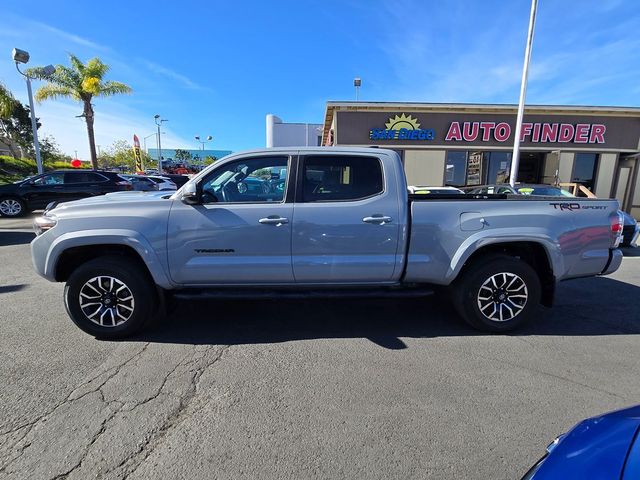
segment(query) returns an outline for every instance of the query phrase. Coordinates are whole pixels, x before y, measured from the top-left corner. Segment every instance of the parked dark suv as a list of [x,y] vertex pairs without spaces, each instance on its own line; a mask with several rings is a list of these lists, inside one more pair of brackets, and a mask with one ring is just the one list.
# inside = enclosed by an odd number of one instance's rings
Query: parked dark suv
[[78,170],[60,170],[45,173],[8,185],[0,185],[0,215],[6,217],[17,217],[37,209],[43,209],[51,202],[63,202],[118,191],[133,190],[132,184],[114,172]]

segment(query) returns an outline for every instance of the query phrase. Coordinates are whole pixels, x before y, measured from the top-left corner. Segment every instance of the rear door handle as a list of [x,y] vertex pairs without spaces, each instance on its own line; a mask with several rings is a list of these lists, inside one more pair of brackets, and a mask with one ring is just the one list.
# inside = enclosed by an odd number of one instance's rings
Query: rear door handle
[[365,217],[361,220],[365,223],[367,223],[383,225],[392,221],[392,217],[376,214],[376,215]]
[[280,225],[289,223],[289,222],[288,218],[281,217],[276,215],[273,215],[268,217],[259,219],[260,224],[281,226]]

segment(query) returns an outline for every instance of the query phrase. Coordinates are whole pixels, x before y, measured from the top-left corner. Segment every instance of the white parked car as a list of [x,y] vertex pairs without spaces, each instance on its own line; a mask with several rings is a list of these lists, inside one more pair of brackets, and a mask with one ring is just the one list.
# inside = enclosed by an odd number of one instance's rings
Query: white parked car
[[157,175],[149,175],[148,178],[152,180],[156,184],[159,191],[169,191],[173,190],[173,191],[177,190],[177,185],[170,179],[166,177]]

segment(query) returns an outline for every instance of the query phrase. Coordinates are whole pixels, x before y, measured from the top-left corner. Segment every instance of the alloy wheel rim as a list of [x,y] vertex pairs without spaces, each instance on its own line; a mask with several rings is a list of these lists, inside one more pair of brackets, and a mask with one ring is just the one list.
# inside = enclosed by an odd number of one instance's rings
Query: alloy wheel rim
[[96,324],[103,327],[115,327],[121,325],[130,319],[135,310],[135,301],[132,293],[129,287],[123,282],[115,277],[107,276],[96,276],[85,282],[80,290],[79,297],[79,302],[80,308],[87,319]]
[[506,272],[501,272],[491,276],[483,283],[478,291],[477,298],[477,304],[480,311],[484,317],[491,321],[504,322],[511,320],[518,316],[524,309],[528,300],[528,290],[526,284],[522,278],[514,273]]
[[14,215],[18,215],[22,211],[22,207],[20,203],[16,200],[12,199],[4,199],[0,204],[0,212],[5,215],[13,216]]

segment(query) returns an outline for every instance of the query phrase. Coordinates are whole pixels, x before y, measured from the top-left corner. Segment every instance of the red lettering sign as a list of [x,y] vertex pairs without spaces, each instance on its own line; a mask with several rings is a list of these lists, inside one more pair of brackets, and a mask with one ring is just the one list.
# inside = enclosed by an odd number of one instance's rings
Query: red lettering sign
[[475,141],[478,135],[478,129],[479,125],[478,122],[464,122],[463,127],[463,139],[466,141]]
[[593,124],[592,127],[589,138],[589,143],[605,143],[604,136],[606,129],[605,125],[601,124]]
[[506,141],[509,137],[511,131],[509,123],[502,122],[496,125],[494,136],[497,141],[502,142]]
[[521,128],[520,141],[524,142],[526,136],[530,134],[532,129],[532,123],[523,123]]
[[480,127],[482,131],[482,141],[489,141],[492,130],[495,128],[495,122],[480,122]]
[[542,126],[541,142],[556,142],[558,134],[558,124],[552,124],[544,123]]
[[575,134],[574,143],[587,143],[588,141],[589,132],[590,124],[577,124],[575,128]]
[[573,139],[575,129],[573,125],[569,124],[561,124],[560,126],[558,138],[558,142],[564,143],[569,142]]
[[533,131],[531,141],[535,143],[539,142],[540,138],[541,123],[536,123],[534,124],[533,125]]
[[[572,142],[577,144],[596,143],[605,143],[606,126],[602,124],[592,124],[580,123],[576,124],[560,123],[538,123],[524,122],[522,126],[520,141],[524,142],[528,139],[530,143],[567,143]],[[461,141],[472,142],[478,140],[485,142],[493,140],[500,142],[505,142],[509,139],[511,132],[511,126],[506,122],[497,123],[491,122],[463,122],[461,128],[461,122],[452,122],[445,137],[445,141]]]
[[445,141],[453,141],[451,140],[461,141],[462,139],[459,122],[452,122],[450,126],[449,130],[445,138]]

